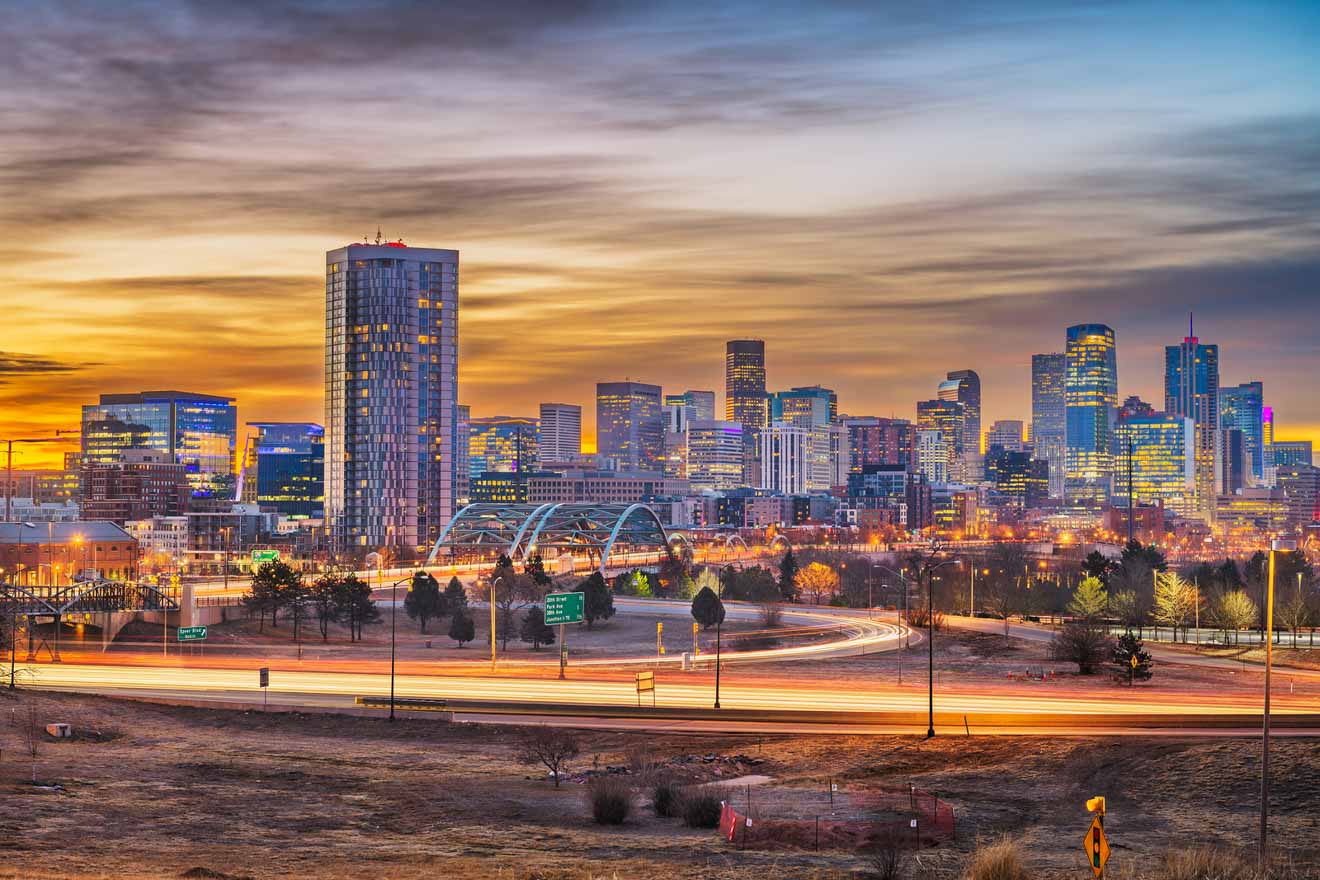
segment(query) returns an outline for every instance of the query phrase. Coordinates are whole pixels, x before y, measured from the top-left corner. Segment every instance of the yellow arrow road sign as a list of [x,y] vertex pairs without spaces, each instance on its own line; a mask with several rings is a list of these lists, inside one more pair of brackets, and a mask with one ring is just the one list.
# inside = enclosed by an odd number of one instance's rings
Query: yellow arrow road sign
[[1109,856],[1109,847],[1103,826],[1100,821],[1099,816],[1095,816],[1084,838],[1083,845],[1088,861],[1096,877],[1100,877]]

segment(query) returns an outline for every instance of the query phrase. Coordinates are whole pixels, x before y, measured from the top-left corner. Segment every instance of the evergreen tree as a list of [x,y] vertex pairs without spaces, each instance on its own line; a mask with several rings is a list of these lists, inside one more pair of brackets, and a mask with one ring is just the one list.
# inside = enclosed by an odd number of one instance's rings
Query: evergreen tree
[[790,547],[785,553],[780,563],[778,584],[782,601],[789,602],[795,601],[797,596],[797,577],[799,570],[799,565],[793,552]]
[[593,627],[595,621],[607,619],[615,614],[613,595],[603,576],[598,571],[593,573],[580,584],[579,589],[584,595],[584,618],[589,630]]
[[300,593],[303,583],[302,574],[283,560],[273,560],[262,563],[252,575],[249,591],[243,600],[249,611],[257,611],[260,616],[259,630],[264,630],[265,613],[270,612],[273,627],[278,627],[278,613],[296,593]]
[[1092,550],[1082,562],[1082,573],[1088,577],[1098,579],[1105,582],[1113,567],[1111,561],[1097,550]]
[[457,643],[460,649],[465,643],[473,640],[475,633],[474,622],[467,612],[465,606],[457,606],[453,611],[448,632],[448,636]]
[[328,633],[331,624],[339,620],[341,615],[340,596],[342,589],[342,577],[335,573],[325,573],[314,582],[309,592],[308,601],[316,620],[324,642],[328,642]]
[[1108,597],[1102,582],[1098,577],[1090,576],[1085,578],[1079,583],[1067,608],[1070,614],[1086,620],[1098,620],[1105,614],[1108,604]]
[[692,601],[691,610],[692,618],[704,629],[708,629],[722,622],[725,617],[725,609],[719,597],[708,587],[703,587],[696,595]]
[[380,612],[373,599],[371,586],[360,579],[356,575],[350,574],[339,582],[340,587],[338,600],[341,611],[340,616],[349,623],[351,640],[361,640],[363,626],[380,620]]
[[468,603],[466,590],[456,576],[452,576],[443,594],[443,608],[445,613],[453,614],[460,610],[466,610]]
[[426,634],[428,621],[433,618],[442,616],[444,612],[443,598],[437,580],[427,572],[419,570],[414,574],[403,604],[405,611],[411,619],[419,620],[421,633]]
[[1112,661],[1115,677],[1120,681],[1126,680],[1130,687],[1137,680],[1149,680],[1152,676],[1151,667],[1153,662],[1148,652],[1144,651],[1141,639],[1129,632],[1119,637],[1114,646],[1112,653]]
[[1134,539],[1125,546],[1122,552],[1122,561],[1126,562],[1132,559],[1138,559],[1145,563],[1150,569],[1162,572],[1168,569],[1167,562],[1162,552],[1154,545],[1144,545]]
[[533,650],[538,650],[541,644],[553,644],[555,640],[555,633],[553,628],[545,623],[544,612],[540,606],[532,606],[526,612],[520,626],[520,640],[533,644]]

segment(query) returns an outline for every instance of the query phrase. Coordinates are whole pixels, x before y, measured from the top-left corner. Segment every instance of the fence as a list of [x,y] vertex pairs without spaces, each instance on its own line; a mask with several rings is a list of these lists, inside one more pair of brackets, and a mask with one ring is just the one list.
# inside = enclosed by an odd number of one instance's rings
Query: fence
[[835,849],[859,851],[882,845],[891,845],[912,849],[935,845],[956,838],[956,820],[953,806],[930,793],[908,788],[889,791],[870,791],[849,796],[846,815],[830,812],[810,816],[782,814],[772,805],[739,809],[729,800],[722,801],[719,831],[725,839],[739,848],[768,849]]

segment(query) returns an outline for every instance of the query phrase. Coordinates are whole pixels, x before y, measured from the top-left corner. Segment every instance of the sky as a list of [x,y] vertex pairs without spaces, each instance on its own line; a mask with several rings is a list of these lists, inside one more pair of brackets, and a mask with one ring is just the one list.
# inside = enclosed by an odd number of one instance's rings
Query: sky
[[[1219,344],[1223,384],[1262,380],[1282,439],[1320,438],[1320,333],[1320,3],[800,3],[390,2],[0,2],[0,426],[0,437],[44,436],[78,424],[79,406],[106,392],[175,388],[236,396],[241,420],[322,420],[324,251],[370,235],[460,250],[460,399],[478,415],[535,415],[539,400],[581,402],[590,434],[595,382],[632,378],[673,389],[721,389],[725,339],[765,338],[770,389],[819,383],[837,389],[843,413],[910,416],[949,369],[977,369],[984,385],[984,421],[1030,418],[1030,353],[1061,350],[1066,325],[1101,321],[1117,330],[1120,392],[1161,404],[1162,346],[1179,342],[1194,311],[1198,337]],[[15,467],[57,463],[58,447],[28,447]]]

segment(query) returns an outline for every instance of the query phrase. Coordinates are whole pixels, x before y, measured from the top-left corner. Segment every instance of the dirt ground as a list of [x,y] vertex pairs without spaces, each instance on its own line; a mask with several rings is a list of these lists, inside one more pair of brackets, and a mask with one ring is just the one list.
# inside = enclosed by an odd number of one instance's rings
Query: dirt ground
[[[20,692],[0,695],[0,877],[464,877],[559,880],[574,878],[860,878],[867,861],[850,852],[741,852],[710,831],[687,829],[676,820],[657,818],[640,795],[632,819],[618,829],[592,825],[584,801],[583,774],[608,768],[660,768],[694,780],[767,775],[780,793],[800,789],[817,803],[831,778],[847,793],[911,783],[955,805],[958,839],[909,858],[907,877],[956,877],[975,843],[1006,833],[1022,838],[1037,876],[1086,877],[1079,843],[1088,820],[1084,799],[1101,793],[1109,797],[1110,878],[1143,877],[1165,849],[1207,843],[1247,849],[1257,831],[1259,743],[1252,739],[1111,738],[972,738],[695,736],[583,732],[571,778],[556,790],[542,769],[517,762],[518,728],[322,715],[285,715],[172,708],[93,697]],[[1315,740],[1279,739],[1273,744],[1273,839],[1300,864],[1320,865],[1320,816],[1314,807],[1320,783],[1320,749]],[[72,741],[38,740],[34,784],[26,727],[34,700],[38,722],[68,721],[77,733]]]

